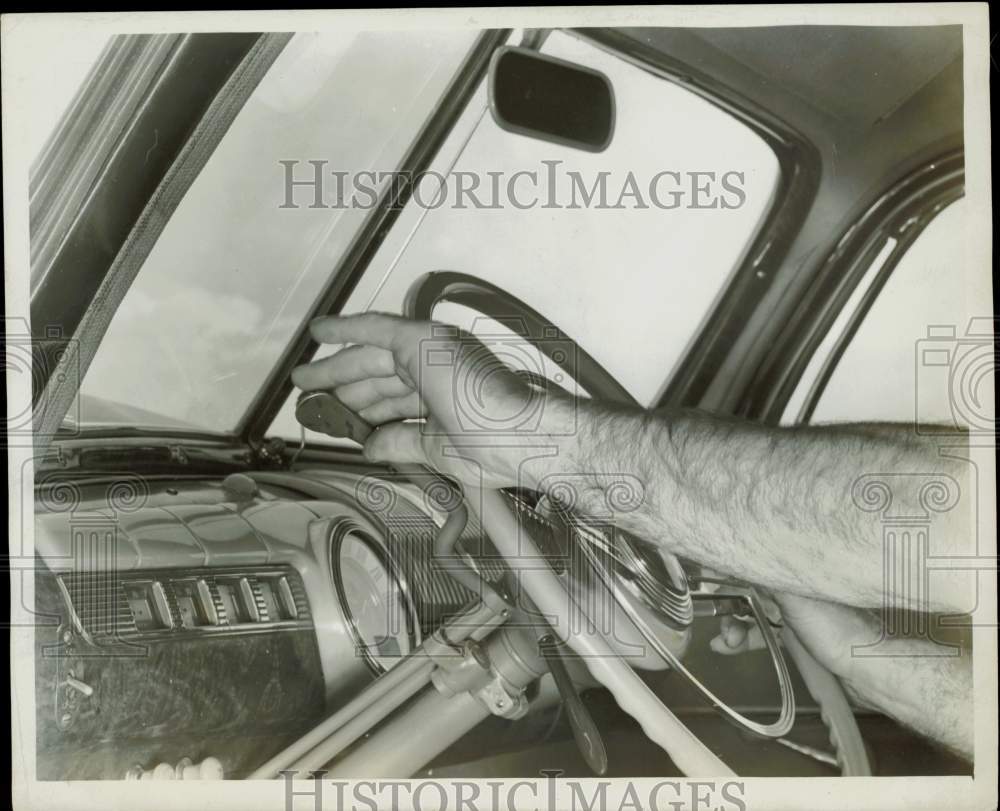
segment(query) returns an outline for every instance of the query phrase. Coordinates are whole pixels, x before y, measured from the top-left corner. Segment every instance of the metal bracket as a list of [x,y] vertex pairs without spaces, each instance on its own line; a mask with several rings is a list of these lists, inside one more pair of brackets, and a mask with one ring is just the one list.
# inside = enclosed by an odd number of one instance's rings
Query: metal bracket
[[528,710],[528,702],[523,688],[513,688],[498,674],[494,673],[492,679],[485,685],[473,694],[494,715],[511,720],[515,720],[524,716]]
[[462,645],[462,656],[434,657],[438,666],[431,674],[431,682],[442,695],[452,696],[462,692],[467,692],[483,704],[492,714],[512,720],[523,717],[527,713],[528,703],[524,688],[515,686],[498,671],[484,646],[477,642],[469,640]]

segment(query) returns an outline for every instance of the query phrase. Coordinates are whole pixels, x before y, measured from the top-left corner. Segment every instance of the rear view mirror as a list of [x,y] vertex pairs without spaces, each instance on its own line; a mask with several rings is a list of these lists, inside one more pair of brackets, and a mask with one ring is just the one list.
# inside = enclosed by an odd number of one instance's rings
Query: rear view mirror
[[527,49],[507,46],[498,49],[491,58],[489,92],[491,113],[498,126],[508,131],[593,152],[603,151],[611,141],[615,120],[614,94],[609,80],[598,71]]

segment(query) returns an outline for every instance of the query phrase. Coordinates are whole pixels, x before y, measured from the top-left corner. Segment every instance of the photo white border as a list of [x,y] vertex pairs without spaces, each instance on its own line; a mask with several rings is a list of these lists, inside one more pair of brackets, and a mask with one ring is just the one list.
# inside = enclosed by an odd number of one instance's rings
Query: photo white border
[[[39,68],[32,64],[32,44],[41,39],[89,30],[123,33],[441,28],[607,26],[758,27],[778,25],[822,25],[893,26],[963,24],[964,58],[966,197],[972,204],[970,260],[992,269],[992,241],[988,6],[984,3],[935,4],[767,5],[760,6],[531,8],[352,11],[153,12],[4,15],[0,24],[2,44],[2,110],[6,313],[29,313],[28,170],[36,144],[26,142],[23,124],[33,100],[25,95],[25,73]],[[835,778],[744,778],[747,809],[839,809],[850,808],[995,809],[997,793],[997,640],[995,627],[979,627],[974,630],[976,717],[975,777]],[[16,808],[89,809],[285,809],[285,788],[282,782],[163,783],[102,781],[38,782],[25,776],[34,773],[34,697],[33,628],[14,628],[11,635],[13,801]],[[33,488],[29,448],[11,448],[8,453],[11,544],[22,537],[32,543],[32,516],[20,516],[21,493]],[[996,556],[995,455],[982,463],[980,538],[994,545],[982,553]],[[8,406],[30,396],[30,379],[7,368]],[[979,580],[996,622],[996,572]],[[31,578],[25,578],[25,592],[19,596],[12,581],[11,617],[17,617],[21,598],[31,604]],[[634,781],[640,792],[658,782],[651,779]],[[560,807],[568,807],[569,794],[559,793]],[[610,793],[611,808],[624,798]],[[332,792],[325,793],[326,806],[334,799]]]

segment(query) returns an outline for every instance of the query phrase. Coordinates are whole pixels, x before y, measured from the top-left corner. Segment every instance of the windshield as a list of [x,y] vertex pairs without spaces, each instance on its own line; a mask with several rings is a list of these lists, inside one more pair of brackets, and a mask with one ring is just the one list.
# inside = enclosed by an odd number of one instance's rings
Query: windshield
[[[573,36],[556,31],[547,38],[543,52],[602,71],[612,82],[616,101],[615,133],[607,150],[594,154],[508,132],[496,124],[488,112],[486,88],[482,86],[437,159],[436,171],[449,179],[438,198],[428,189],[407,207],[344,308],[345,312],[372,310],[400,313],[406,292],[419,276],[433,270],[457,271],[487,280],[528,304],[573,338],[643,405],[653,404],[741,260],[773,200],[779,173],[778,160],[769,146],[743,123],[682,87],[650,73]],[[294,393],[274,422],[271,432],[294,440],[300,435],[293,411]],[[469,329],[475,316],[443,304],[433,316]],[[458,187],[475,187],[474,195],[458,195]],[[310,432],[309,440],[330,441]]]
[[[116,424],[232,431],[309,311],[367,211],[362,208],[337,207],[337,189],[329,174],[344,168],[395,168],[472,45],[476,31],[352,32],[296,35],[277,58],[177,208],[114,317],[82,384],[78,413],[83,425]],[[288,182],[296,193],[310,195],[307,205],[287,207]],[[321,199],[304,184],[322,172]]]
[[[742,258],[773,199],[779,172],[777,159],[765,142],[740,122],[689,91],[569,35],[557,31],[547,38],[543,51],[605,72],[614,87],[617,117],[614,138],[606,151],[594,154],[504,131],[492,121],[484,81],[436,158],[430,176],[444,179],[439,199],[424,184],[388,235],[345,307],[348,312],[374,309],[398,313],[412,280],[432,269],[454,269],[491,281],[526,302],[575,338],[644,405],[653,402]],[[173,215],[116,314],[83,382],[78,412],[81,423],[233,431],[292,339],[375,201],[370,173],[394,169],[471,47],[475,31],[297,34],[276,60]],[[272,427],[273,434],[299,437],[290,399]],[[453,192],[470,177],[480,179],[474,201]],[[392,51],[392,61],[373,58]]]

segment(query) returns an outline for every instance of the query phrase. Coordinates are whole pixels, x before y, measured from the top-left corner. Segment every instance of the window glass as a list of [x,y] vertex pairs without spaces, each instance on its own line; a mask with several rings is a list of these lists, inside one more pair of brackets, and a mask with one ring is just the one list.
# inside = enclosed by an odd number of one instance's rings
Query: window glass
[[[286,46],[242,110],[172,216],[116,314],[84,380],[79,411],[84,424],[114,423],[147,426],[175,426],[224,431],[234,428],[311,308],[367,211],[340,205],[333,171],[394,170],[473,43],[477,31],[427,31],[297,34]],[[286,165],[280,161],[294,161],[291,178],[304,182],[316,178],[310,161],[319,161],[323,179],[319,206],[314,186],[293,186],[294,197],[287,208]]]
[[[618,379],[642,404],[654,401],[741,260],[773,200],[780,167],[771,148],[744,124],[678,85],[647,72],[568,34],[555,32],[545,41],[544,52],[599,70],[612,81],[616,102],[616,128],[611,144],[603,153],[590,153],[508,132],[496,125],[488,111],[486,89],[482,86],[436,161],[435,173],[418,185],[419,199],[411,202],[373,260],[344,309],[347,313],[372,310],[400,313],[405,295],[415,278],[431,270],[457,270],[487,280],[519,298],[563,330]],[[273,424],[273,433],[297,438],[291,399]],[[460,186],[473,192],[459,195]]]
[[[962,198],[939,213],[910,247],[890,276],[841,358],[817,404],[811,422],[876,421],[936,424],[968,424],[962,408],[955,409],[955,396],[981,398],[984,379],[975,372],[992,366],[993,351],[991,293],[987,276],[966,259],[968,203]],[[976,363],[977,356],[985,352],[989,364]],[[985,324],[975,319],[985,316]]]

